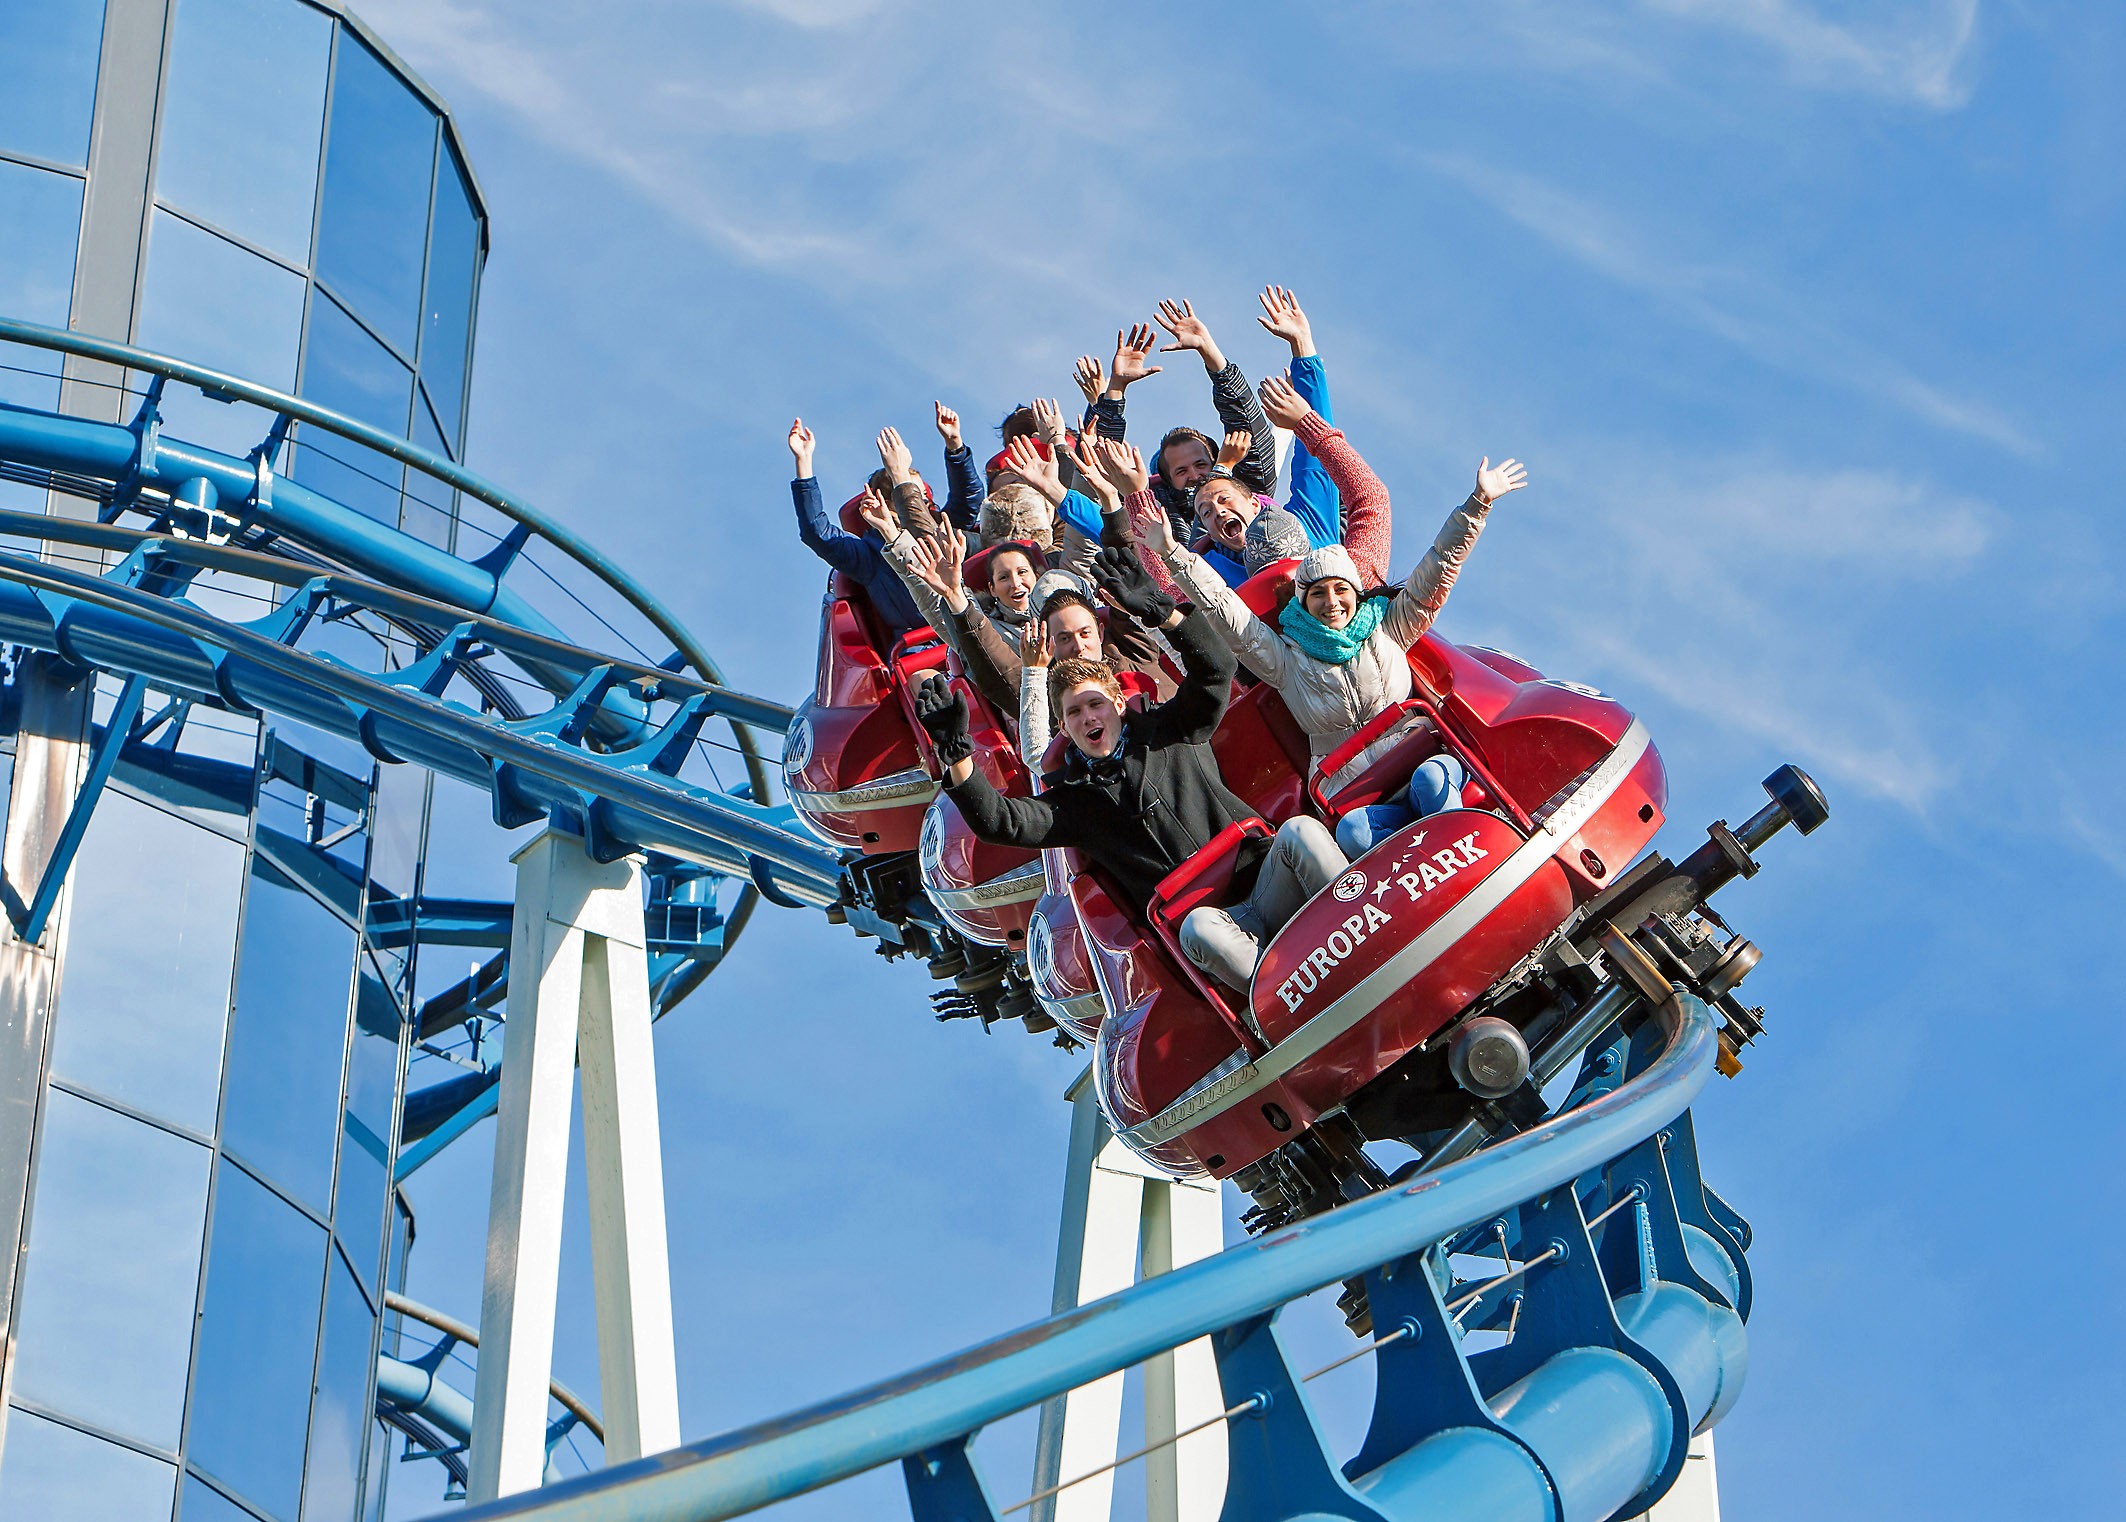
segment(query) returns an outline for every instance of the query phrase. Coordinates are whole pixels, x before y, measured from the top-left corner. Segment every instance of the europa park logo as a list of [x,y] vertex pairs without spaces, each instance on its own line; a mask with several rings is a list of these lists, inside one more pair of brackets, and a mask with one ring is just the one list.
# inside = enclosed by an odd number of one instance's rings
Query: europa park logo
[[1353,869],[1337,879],[1332,888],[1332,894],[1336,901],[1346,903],[1356,900],[1366,892],[1368,884],[1366,875],[1362,870]]

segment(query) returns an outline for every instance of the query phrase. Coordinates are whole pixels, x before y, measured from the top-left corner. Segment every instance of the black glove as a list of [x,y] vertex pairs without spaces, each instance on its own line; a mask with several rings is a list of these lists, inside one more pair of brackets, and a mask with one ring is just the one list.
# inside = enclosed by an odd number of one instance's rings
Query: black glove
[[947,768],[972,756],[974,747],[969,732],[969,711],[966,698],[943,677],[932,674],[917,691],[915,703],[918,718],[931,737],[934,750],[941,765]]
[[1175,610],[1176,600],[1158,587],[1133,548],[1110,546],[1100,550],[1092,565],[1092,574],[1102,594],[1112,603],[1151,629],[1162,626]]

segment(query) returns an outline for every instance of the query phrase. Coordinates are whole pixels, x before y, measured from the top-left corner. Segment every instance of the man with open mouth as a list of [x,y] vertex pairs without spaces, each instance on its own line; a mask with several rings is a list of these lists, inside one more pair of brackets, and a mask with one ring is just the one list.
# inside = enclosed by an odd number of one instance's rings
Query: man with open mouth
[[[1073,657],[1058,661],[1049,674],[1050,706],[1069,742],[1063,762],[1036,797],[1005,797],[973,767],[966,698],[934,676],[917,695],[917,710],[945,770],[945,788],[978,838],[1021,848],[1074,847],[1105,873],[1117,892],[1141,912],[1160,882],[1230,825],[1259,817],[1225,785],[1209,741],[1227,707],[1236,661],[1202,613],[1160,591],[1133,550],[1109,546],[1094,562],[1101,593],[1148,627],[1162,630],[1183,665],[1184,678],[1169,700],[1135,713],[1127,708],[1116,676],[1105,663]],[[1240,847],[1230,909],[1195,909],[1183,923],[1180,943],[1192,961],[1231,988],[1246,991],[1266,939],[1349,863],[1321,822],[1298,815],[1269,838],[1252,837]]]

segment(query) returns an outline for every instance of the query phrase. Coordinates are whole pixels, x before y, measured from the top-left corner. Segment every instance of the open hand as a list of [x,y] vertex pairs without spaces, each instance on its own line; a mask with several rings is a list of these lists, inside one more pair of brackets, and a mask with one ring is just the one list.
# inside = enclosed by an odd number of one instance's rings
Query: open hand
[[1052,449],[1059,449],[1065,445],[1067,431],[1059,404],[1055,400],[1037,398],[1029,404],[1038,435],[1049,443]]
[[1247,429],[1229,431],[1225,436],[1216,460],[1216,467],[1229,471],[1235,469],[1246,457],[1252,442],[1252,435]]
[[876,441],[878,453],[893,483],[897,485],[913,479],[912,455],[895,428],[889,426],[880,432]]
[[1012,439],[1006,449],[1006,468],[1024,479],[1053,504],[1060,503],[1065,495],[1058,468],[1053,457],[1044,457],[1033,438],[1022,435]]
[[1087,493],[1097,500],[1105,512],[1120,505],[1120,496],[1101,469],[1097,457],[1096,442],[1090,433],[1081,432],[1066,448],[1066,453],[1079,474]]
[[1028,620],[1021,633],[1019,651],[1022,666],[1029,668],[1045,668],[1051,664],[1052,647],[1044,618],[1034,618]]
[[960,418],[956,411],[939,400],[934,403],[936,428],[948,452],[954,452],[964,447]]
[[1288,377],[1282,374],[1273,374],[1266,377],[1258,389],[1264,411],[1273,424],[1288,430],[1295,429],[1313,410],[1292,385]]
[[1136,447],[1123,440],[1100,439],[1096,447],[1095,458],[1102,475],[1125,497],[1149,489],[1149,475],[1140,452]]
[[1157,340],[1150,324],[1137,324],[1127,329],[1118,331],[1116,348],[1110,368],[1110,387],[1119,395],[1132,384],[1162,370],[1163,366],[1146,363]]
[[815,439],[813,432],[803,424],[801,418],[794,418],[788,434],[788,446],[795,462],[797,478],[802,479],[812,476]]
[[892,508],[876,489],[867,484],[858,500],[857,509],[860,518],[880,534],[881,538],[889,543],[899,536],[900,526]]
[[1527,483],[1526,468],[1519,462],[1511,458],[1504,460],[1496,467],[1491,466],[1486,456],[1478,467],[1475,494],[1479,502],[1487,506],[1506,494],[1524,487]]
[[1264,328],[1287,342],[1294,358],[1311,356],[1316,352],[1309,321],[1290,290],[1273,284],[1265,288],[1258,298],[1266,314],[1258,320]]
[[915,535],[910,555],[913,570],[921,581],[957,612],[961,610],[964,596],[962,578],[964,559],[964,547],[956,532],[949,532],[936,538],[923,535]]
[[1081,355],[1074,366],[1074,378],[1089,408],[1096,403],[1106,386],[1105,372],[1100,362],[1092,355]]
[[1161,346],[1161,352],[1192,350],[1202,353],[1214,347],[1214,342],[1207,327],[1193,312],[1192,304],[1185,299],[1177,304],[1170,300],[1161,300],[1155,320],[1172,336],[1174,341]]

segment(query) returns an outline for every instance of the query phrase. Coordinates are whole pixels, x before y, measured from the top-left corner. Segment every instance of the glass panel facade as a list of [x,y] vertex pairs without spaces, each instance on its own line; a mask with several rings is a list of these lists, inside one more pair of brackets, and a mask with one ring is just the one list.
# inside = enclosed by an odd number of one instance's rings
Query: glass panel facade
[[218,1169],[213,1235],[202,1307],[186,1460],[283,1522],[296,1522],[326,1254],[325,1233],[226,1159]]
[[[414,766],[389,768],[390,788],[357,746],[275,719],[268,728],[202,707],[173,728],[183,765],[129,751],[93,819],[73,874],[12,1359],[0,1463],[0,1518],[218,1521],[380,1518],[397,1441],[373,1415],[374,1360],[382,1286],[404,1280],[414,1221],[389,1177],[410,1041],[411,951],[394,932],[367,949],[356,932],[370,891],[412,894],[424,870],[429,777]],[[71,314],[93,125],[98,175],[150,161],[151,183],[99,187],[99,207],[143,195],[145,224],[115,229],[86,272],[121,268],[138,237],[141,263],[122,290],[97,290],[98,310],[131,310],[113,329],[145,347],[302,395],[457,458],[484,235],[469,174],[428,101],[323,0],[169,0],[112,9],[134,33],[113,57],[163,58],[162,80],[95,118],[105,0],[0,0],[0,312],[64,328]],[[403,467],[368,450],[297,429],[275,472],[444,547],[455,539],[453,492],[424,477],[409,505]],[[164,436],[241,455],[265,437],[270,417],[171,382],[161,402]],[[0,345],[0,402],[57,406],[56,356]],[[302,643],[373,663],[378,632],[353,621],[317,625]],[[400,1509],[429,1510],[441,1473],[428,1463]],[[43,509],[45,490],[0,482],[0,506]],[[201,583],[199,599],[240,615],[232,588]],[[254,762],[304,752],[260,785]]]
[[17,1409],[9,1414],[4,1459],[0,1459],[0,1517],[33,1522],[168,1522],[176,1473],[172,1464]]
[[244,847],[114,791],[99,802],[74,870],[68,951],[54,1038],[54,1074],[202,1134],[213,1133],[219,1100],[224,1032],[244,867]]
[[466,373],[475,277],[479,262],[479,225],[462,169],[447,144],[439,157],[419,365],[445,434],[454,440],[460,437],[461,405]]
[[331,1266],[314,1412],[311,1427],[302,1514],[304,1522],[344,1522],[355,1515],[362,1470],[363,1440],[372,1421],[371,1392],[373,1372],[372,1338],[377,1324],[370,1304],[357,1287],[345,1260],[334,1254]]
[[167,212],[155,214],[136,336],[139,345],[282,390],[292,389],[305,295],[303,278]]
[[317,274],[405,355],[413,353],[422,301],[422,275],[438,119],[372,51],[343,29],[336,58],[316,263]]
[[331,18],[293,0],[181,0],[177,5],[161,122],[156,191],[161,199],[298,264],[308,265],[332,35]]
[[400,1070],[401,990],[394,986],[399,976],[395,958],[369,953],[363,957],[357,994],[356,1025],[349,1065],[335,1220],[336,1232],[365,1285],[375,1292],[381,1268],[385,1205],[390,1183],[390,1145]]
[[[81,211],[82,181],[58,173],[0,160],[0,313],[54,326],[67,325]],[[57,404],[59,359],[51,352],[0,342],[0,402],[48,409]],[[37,14],[32,8],[9,8],[10,19],[0,19],[0,125],[5,123],[7,79],[14,66],[6,51],[9,30]],[[0,482],[0,508],[42,511],[44,492],[15,482]]]
[[70,176],[0,160],[0,227],[7,230],[0,242],[0,308],[8,315],[51,326],[64,327],[68,317],[81,212],[83,182]]
[[233,1502],[195,1475],[188,1474],[185,1480],[180,1518],[182,1522],[255,1522],[253,1514]]
[[75,166],[86,164],[104,12],[103,0],[38,0],[0,6],[0,151],[12,151]]
[[174,1453],[179,1435],[205,1210],[208,1152],[201,1146],[55,1089],[46,1098],[20,1315],[14,1389],[16,1397]]
[[[412,372],[331,299],[321,294],[314,301],[305,354],[302,394],[320,404],[397,435],[407,434],[413,383]],[[292,473],[296,479],[381,521],[397,525],[404,467],[388,457],[339,437],[306,430]]]
[[322,1215],[329,1207],[334,1145],[340,1122],[340,1086],[355,938],[353,930],[272,866],[254,856],[246,905],[230,1046],[223,1134],[224,1147]]

